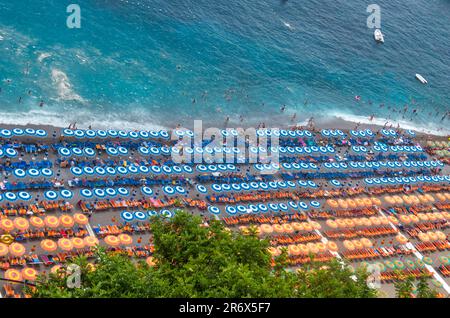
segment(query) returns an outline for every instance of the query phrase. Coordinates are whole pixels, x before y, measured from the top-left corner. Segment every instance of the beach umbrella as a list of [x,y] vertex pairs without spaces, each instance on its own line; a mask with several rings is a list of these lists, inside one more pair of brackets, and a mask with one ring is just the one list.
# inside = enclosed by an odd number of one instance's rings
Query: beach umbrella
[[231,215],[233,215],[237,213],[237,211],[235,207],[231,206],[226,206],[226,212]]
[[[139,153],[143,155],[148,155],[150,153],[150,149],[146,147],[142,147],[142,146],[138,148]],[[159,151],[158,152],[159,154]]]
[[93,189],[95,190],[93,191],[96,196],[100,198],[104,198],[106,196],[106,192],[102,189],[98,188],[97,189]]
[[55,228],[59,227],[60,223],[60,221],[56,216],[52,216],[50,215],[45,217],[44,222],[48,227]]
[[22,178],[26,176],[26,172],[22,169],[15,169],[13,172],[14,176],[18,178]]
[[171,218],[173,215],[173,213],[171,211],[167,210],[163,210],[159,213],[163,216],[167,218]]
[[145,221],[147,219],[147,215],[143,212],[139,211],[134,213],[134,218],[137,220],[141,221]]
[[40,244],[41,248],[45,251],[48,252],[52,252],[56,251],[58,247],[57,243],[52,240],[48,239],[45,239],[40,242]]
[[175,194],[176,191],[173,187],[169,186],[165,186],[164,185],[163,190],[166,194],[171,195]]
[[75,213],[73,216],[74,222],[80,225],[86,225],[90,222],[89,221],[88,217],[83,214],[79,213]]
[[317,208],[321,206],[321,204],[317,201],[311,201],[310,204],[312,207]]
[[202,193],[206,193],[208,192],[205,186],[201,185],[197,184],[199,185],[196,185],[196,188],[198,192]]
[[4,278],[7,280],[14,281],[18,281],[16,282],[22,281],[22,277],[21,272],[15,269],[7,269],[4,274]]
[[73,192],[69,190],[65,189],[64,189],[60,191],[59,194],[62,198],[67,199],[71,199],[73,196]]
[[70,216],[66,214],[65,214],[61,216],[60,216],[59,220],[61,225],[66,228],[71,228],[73,227],[75,223],[74,219]]
[[154,257],[152,256],[150,256],[146,258],[146,264],[151,267],[155,266],[156,265],[156,261]]
[[40,171],[36,169],[33,168],[28,170],[28,174],[32,177],[38,177],[40,175]]
[[17,136],[20,136],[24,135],[24,130],[19,128],[16,128],[12,129],[13,134]]
[[91,190],[87,189],[83,189],[79,191],[81,192],[80,193],[83,197],[87,198],[91,198],[93,196],[93,192]]
[[29,193],[24,191],[20,191],[18,194],[18,198],[24,201],[27,201],[31,199],[32,197]]
[[13,201],[12,202],[17,200],[17,195],[15,193],[11,192],[8,192],[4,193],[5,198],[9,201]]
[[52,190],[51,190],[44,192],[44,197],[48,200],[56,200],[58,197],[58,193]]
[[431,265],[429,266],[433,265],[434,262],[433,261],[430,257],[423,257],[422,260],[426,265]]
[[51,169],[47,168],[43,168],[41,171],[41,174],[45,177],[49,177],[53,176],[53,171]]
[[213,190],[217,192],[221,192],[222,190],[222,189],[221,185],[217,184],[214,184],[211,186],[212,190]]
[[335,186],[341,186],[342,184],[337,180],[331,180],[330,183]]
[[101,175],[101,176],[106,174],[106,170],[102,167],[98,166],[94,168],[94,170],[96,174]]
[[219,208],[218,208],[214,206],[209,206],[208,209],[209,212],[216,215],[220,214],[220,212]]
[[77,176],[79,176],[83,174],[83,170],[81,168],[77,167],[74,167],[70,168],[72,174],[73,174]]
[[308,209],[308,205],[304,202],[298,202],[298,206],[303,209],[306,210]]
[[125,188],[121,187],[117,189],[118,194],[124,196],[128,196],[129,194],[129,190]]
[[268,211],[268,207],[264,204],[260,203],[262,204],[258,204],[257,206],[259,211],[262,211],[260,212],[264,213]]
[[83,150],[85,155],[89,156],[87,157],[91,157],[95,156],[96,153],[95,152],[92,148],[84,148],[84,150]]
[[6,150],[4,150],[4,151],[7,156],[8,157],[12,158],[16,157],[18,153],[17,152],[15,149],[10,148],[6,148]]
[[117,156],[118,154],[118,150],[116,148],[112,147],[107,147],[106,151],[108,155],[113,156]]
[[186,190],[181,186],[176,186],[175,189],[178,193],[183,194],[187,193],[186,192]]
[[83,239],[78,237],[76,237],[71,239],[73,247],[77,249],[81,249],[85,247],[85,243]]
[[65,147],[61,147],[58,149],[58,153],[62,156],[67,157],[71,155],[71,153],[70,149],[69,149]]
[[32,216],[29,221],[31,225],[37,228],[41,228],[45,227],[45,223],[44,222],[41,218],[34,216]]
[[29,225],[29,221],[27,219],[20,217],[16,217],[13,222],[16,229],[20,231],[24,231],[28,229],[30,224]]
[[72,148],[72,153],[77,156],[81,156],[83,155],[83,151],[79,148],[76,147]]
[[65,251],[69,251],[73,249],[73,244],[71,240],[67,238],[61,238],[58,240],[58,244],[59,248]]
[[133,242],[133,240],[131,236],[127,234],[119,234],[118,237],[120,241],[121,244],[124,245],[131,245]]
[[9,252],[12,256],[19,257],[23,256],[25,254],[26,250],[24,246],[24,245],[15,242],[10,245],[9,246]]
[[97,238],[93,236],[88,236],[84,238],[85,245],[91,247],[93,247],[99,244],[99,242]]
[[[117,172],[124,175],[127,174],[128,174],[128,169],[122,166],[120,166],[116,168]],[[158,169],[160,169],[159,166]]]
[[134,214],[130,212],[126,211],[124,211],[121,213],[121,217],[124,221],[129,222],[133,221],[134,217]]

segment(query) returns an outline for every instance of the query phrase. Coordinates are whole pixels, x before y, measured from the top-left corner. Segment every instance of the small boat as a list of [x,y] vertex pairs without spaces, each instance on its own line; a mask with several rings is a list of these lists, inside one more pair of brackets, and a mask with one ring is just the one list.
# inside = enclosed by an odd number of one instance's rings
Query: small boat
[[418,80],[423,84],[428,84],[428,82],[422,75],[418,74],[415,75],[415,76],[417,80]]
[[375,29],[374,33],[374,37],[377,42],[384,43],[384,36],[381,31],[380,29]]

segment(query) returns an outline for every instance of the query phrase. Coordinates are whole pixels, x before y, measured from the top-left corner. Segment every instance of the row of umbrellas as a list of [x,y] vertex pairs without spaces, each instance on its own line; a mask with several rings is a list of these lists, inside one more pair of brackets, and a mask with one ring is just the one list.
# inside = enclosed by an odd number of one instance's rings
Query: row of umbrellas
[[[423,152],[423,148],[419,145],[415,146],[398,146],[400,145],[394,146],[388,146],[382,144],[378,145],[374,145],[372,149],[378,152],[389,152],[387,151],[394,152],[409,152],[413,153],[418,152]],[[360,152],[366,152],[361,150],[362,146],[359,149]],[[363,149],[364,150],[365,146]]]
[[126,138],[137,139],[141,138],[145,139],[154,138],[160,138],[167,139],[170,137],[168,132],[166,130],[154,131],[130,131],[128,132],[120,130],[83,130],[79,129],[75,130],[69,129],[63,129],[63,136],[81,138],[97,138],[95,137],[104,138],[108,137],[117,138]]
[[4,157],[5,155],[10,158],[14,158],[17,157],[18,153],[15,149],[11,148],[0,148],[0,158]]
[[350,135],[354,136],[355,137],[373,137],[374,135],[374,134],[371,129],[367,129],[365,130],[350,130]]
[[1,129],[0,132],[0,137],[7,138],[9,138],[15,136],[22,136],[24,135],[28,136],[40,137],[44,137],[48,136],[46,130],[42,129],[37,129],[37,130],[30,128],[23,129],[19,128],[15,128],[11,130],[7,129]]
[[21,191],[17,193],[11,192],[6,192],[2,194],[0,192],[0,202],[6,199],[7,201],[14,202],[18,200],[28,201],[28,200],[32,199],[32,195],[29,193],[25,191]]
[[35,228],[57,228],[61,227],[66,228],[71,228],[75,226],[75,224],[81,225],[85,225],[88,223],[88,219],[85,215],[80,213],[77,213],[73,215],[64,214],[58,217],[57,216],[49,215],[44,218],[33,216],[29,219],[21,217],[17,217],[13,219],[6,218],[0,219],[0,228],[7,232],[10,232],[15,230],[24,231],[28,230],[32,226]]
[[[258,204],[241,205],[233,206],[226,206],[225,210],[229,215],[234,215],[238,213],[244,214],[249,213],[254,213],[256,214],[261,213],[265,213],[270,211],[277,212],[286,212],[290,210],[307,210],[311,208],[318,208],[322,205],[317,201],[312,201],[308,204],[304,202],[300,201],[298,202],[290,201],[286,203],[270,203],[266,204],[262,203]],[[221,213],[220,209],[215,206],[209,206],[208,211],[213,214],[217,215]]]
[[125,222],[140,221],[144,221],[148,219],[149,218],[154,217],[160,215],[167,218],[170,218],[174,216],[174,213],[169,210],[165,209],[159,212],[155,211],[138,211],[134,212],[126,211],[121,212],[121,217]]
[[216,192],[230,191],[234,191],[251,190],[249,191],[258,190],[271,190],[284,189],[289,187],[294,188],[299,186],[304,188],[308,187],[317,188],[317,184],[310,180],[306,181],[302,180],[298,180],[297,183],[289,180],[290,181],[283,181],[259,182],[242,183],[220,184],[212,184],[211,189]]
[[65,189],[63,189],[59,191],[49,190],[44,192],[44,196],[46,199],[51,201],[56,200],[60,197],[64,199],[71,199],[73,196],[73,192],[69,190]]
[[157,174],[166,173],[164,174],[181,173],[192,173],[193,169],[188,165],[176,166],[149,166],[151,167],[144,166],[140,166],[130,165],[126,167],[122,166],[112,167],[104,167],[98,166],[93,168],[91,167],[72,167],[70,170],[72,174],[77,176],[86,175],[93,175],[95,174],[100,176],[109,175],[113,176],[119,174],[125,175],[130,174],[145,174],[150,173]]
[[[402,161],[404,162],[396,161],[376,161],[372,162],[370,161],[366,161],[356,162],[352,161],[347,163],[343,162],[325,162],[322,166],[328,169],[347,169],[352,168],[356,169],[361,168],[404,168],[402,167],[411,168],[419,168],[426,167],[428,168],[441,166],[442,167],[445,165],[440,161]],[[305,165],[297,164],[281,164],[287,169],[294,168],[296,169],[305,168]]]
[[16,269],[10,269],[6,270],[4,274],[4,278],[8,280],[21,282],[21,281],[25,280],[30,281],[34,281],[37,279],[38,273],[36,269],[29,267],[25,267],[20,271]]
[[27,176],[32,177],[38,177],[42,176],[47,177],[52,177],[53,175],[53,170],[52,170],[48,168],[38,169],[32,168],[27,170],[21,169],[16,169],[13,171],[13,175],[18,178],[23,178]]
[[96,155],[96,153],[94,149],[87,147],[82,149],[82,148],[75,147],[70,149],[65,147],[62,147],[58,148],[58,154],[64,157],[68,157],[73,155],[78,156],[85,156],[92,157]]
[[112,188],[107,188],[103,189],[99,188],[93,189],[84,189],[80,190],[80,195],[86,198],[92,198],[94,195],[99,198],[103,198],[107,196],[114,197],[118,195],[125,196],[129,196],[130,193],[128,189],[121,187],[116,189]]
[[407,183],[428,182],[432,182],[437,183],[441,182],[450,181],[450,175],[446,176],[427,176],[405,177],[401,177],[389,178],[391,177],[385,178],[386,177],[378,178],[366,178],[365,177],[364,182],[369,185],[375,184],[373,185],[380,184],[403,184]]

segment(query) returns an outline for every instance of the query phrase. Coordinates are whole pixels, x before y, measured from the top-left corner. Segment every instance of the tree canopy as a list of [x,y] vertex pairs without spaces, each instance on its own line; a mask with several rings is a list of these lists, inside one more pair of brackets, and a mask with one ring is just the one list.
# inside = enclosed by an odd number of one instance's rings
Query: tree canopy
[[211,221],[209,226],[202,226],[202,218],[179,211],[171,220],[157,218],[151,223],[155,250],[153,255],[156,265],[150,266],[143,261],[138,261],[120,253],[107,252],[103,249],[97,249],[94,269],[89,264],[86,258],[80,257],[72,261],[81,268],[80,288],[67,288],[68,276],[63,273],[40,276],[34,291],[29,291],[33,297],[173,297],[216,297],[233,298],[256,297],[266,298],[279,297],[375,297],[377,293],[366,285],[368,274],[363,270],[353,271],[335,260],[324,265],[313,261],[299,271],[285,270],[286,252],[277,258],[274,265],[267,250],[270,243],[266,240],[261,240],[253,233],[245,235],[227,230],[220,221]]

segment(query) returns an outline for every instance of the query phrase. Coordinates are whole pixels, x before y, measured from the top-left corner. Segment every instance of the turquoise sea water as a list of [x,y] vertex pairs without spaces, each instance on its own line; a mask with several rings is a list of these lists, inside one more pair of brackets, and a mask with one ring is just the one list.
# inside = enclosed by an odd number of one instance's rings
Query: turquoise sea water
[[[373,39],[373,31],[366,26],[368,1],[290,0],[283,5],[277,0],[70,0],[0,0],[0,123],[32,123],[65,126],[75,121],[81,126],[128,128],[146,128],[179,124],[192,125],[193,119],[203,119],[211,123],[222,124],[226,116],[230,116],[230,123],[239,123],[239,116],[257,123],[264,120],[267,125],[285,123],[296,112],[296,120],[303,121],[312,115],[316,117],[338,115],[354,121],[364,121],[373,113],[380,122],[389,117],[409,126],[436,130],[449,125],[448,118],[441,121],[443,114],[450,109],[450,0],[377,0],[382,9],[381,24],[386,43],[378,46]],[[82,29],[66,28],[66,5],[77,2],[81,6]],[[429,81],[429,85],[421,85],[413,76],[419,72]],[[406,104],[409,108],[405,116],[399,113]],[[280,107],[284,103],[287,109],[280,115]],[[361,101],[354,100],[356,95],[361,96]],[[417,109],[418,115],[413,115],[412,109]],[[42,99],[45,106],[38,107]]]

